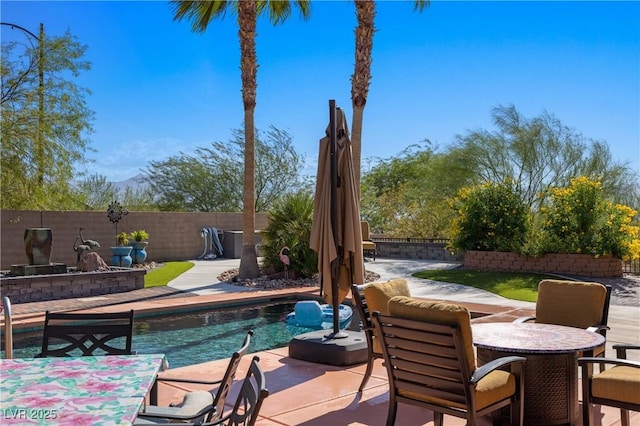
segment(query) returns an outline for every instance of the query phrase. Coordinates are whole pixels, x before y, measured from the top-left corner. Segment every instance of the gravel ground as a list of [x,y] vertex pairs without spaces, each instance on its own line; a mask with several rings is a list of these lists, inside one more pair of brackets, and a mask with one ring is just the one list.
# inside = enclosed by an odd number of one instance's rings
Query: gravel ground
[[[224,272],[217,276],[218,280],[225,283],[239,286],[260,288],[265,289],[274,289],[298,287],[318,287],[318,278],[316,277],[301,279],[286,279],[281,277],[282,274],[276,274],[277,278],[272,278],[266,274],[254,279],[239,280],[237,276],[240,270],[236,268]],[[365,271],[365,282],[372,282],[380,278],[380,275],[369,271]]]

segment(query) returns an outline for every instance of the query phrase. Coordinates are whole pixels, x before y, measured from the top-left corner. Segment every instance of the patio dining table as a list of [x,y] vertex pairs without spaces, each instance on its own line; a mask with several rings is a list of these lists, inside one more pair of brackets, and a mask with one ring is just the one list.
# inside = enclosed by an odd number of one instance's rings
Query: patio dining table
[[59,425],[131,425],[145,402],[145,398],[155,383],[158,372],[167,367],[165,356],[161,354],[145,355],[91,356],[78,357],[0,359],[0,424],[7,425],[11,424],[28,425],[34,424]]
[[525,425],[542,425],[575,424],[579,410],[578,399],[578,375],[577,358],[582,355],[590,356],[594,348],[604,343],[604,337],[600,334],[583,329],[542,323],[484,323],[472,325],[473,341],[477,349],[478,364],[482,365],[494,359],[513,355],[527,357],[524,367],[524,413]]

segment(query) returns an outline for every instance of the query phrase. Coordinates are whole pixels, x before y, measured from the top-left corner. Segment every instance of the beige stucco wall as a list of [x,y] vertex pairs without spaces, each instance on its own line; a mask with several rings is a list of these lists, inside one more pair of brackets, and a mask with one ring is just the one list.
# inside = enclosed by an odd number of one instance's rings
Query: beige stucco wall
[[[97,241],[102,245],[98,252],[108,263],[111,256],[109,247],[115,245],[116,226],[110,222],[106,212],[86,211],[48,211],[2,210],[0,214],[0,265],[0,269],[8,270],[10,265],[28,263],[24,248],[24,232],[26,228],[43,227],[53,229],[53,245],[51,262],[65,263],[69,266],[75,266],[76,256],[72,246],[80,228],[83,228],[83,238]],[[117,227],[117,232],[144,229],[150,234],[147,261],[187,260],[196,258],[203,253],[204,241],[200,234],[203,227],[215,227],[224,231],[242,231],[242,213],[190,212],[131,212],[120,220]],[[256,231],[265,228],[268,219],[267,214],[259,213],[256,217]]]

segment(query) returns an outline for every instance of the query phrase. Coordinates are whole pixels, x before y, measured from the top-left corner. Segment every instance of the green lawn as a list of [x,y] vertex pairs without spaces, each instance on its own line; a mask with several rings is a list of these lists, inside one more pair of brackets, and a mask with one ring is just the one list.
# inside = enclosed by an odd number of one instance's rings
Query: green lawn
[[183,261],[174,261],[172,262],[167,262],[160,266],[149,271],[145,275],[145,288],[160,286],[166,286],[168,282],[195,266],[193,262]]
[[430,270],[413,273],[413,277],[428,279],[438,281],[461,284],[485,290],[510,299],[532,302],[537,301],[537,291],[538,283],[545,279],[557,279],[557,277],[542,274],[526,273],[493,272],[462,269],[450,269],[446,270]]

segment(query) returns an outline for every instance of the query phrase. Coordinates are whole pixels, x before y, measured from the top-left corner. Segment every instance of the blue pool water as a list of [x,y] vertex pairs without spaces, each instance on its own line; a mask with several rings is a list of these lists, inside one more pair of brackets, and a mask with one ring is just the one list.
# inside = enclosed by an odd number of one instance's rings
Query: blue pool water
[[[287,324],[284,319],[289,312],[293,311],[296,302],[292,301],[212,310],[181,314],[135,319],[134,326],[133,349],[139,353],[165,353],[171,368],[227,358],[239,348],[248,330],[255,330],[249,350],[253,352],[288,346],[289,342],[294,336],[311,331],[310,329]],[[40,331],[31,333],[14,333],[14,357],[32,357],[40,352],[42,333]],[[355,313],[349,328],[355,330],[359,329],[359,319]]]

